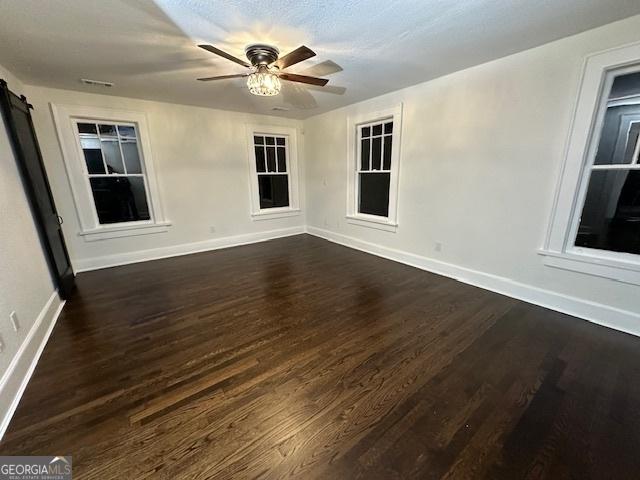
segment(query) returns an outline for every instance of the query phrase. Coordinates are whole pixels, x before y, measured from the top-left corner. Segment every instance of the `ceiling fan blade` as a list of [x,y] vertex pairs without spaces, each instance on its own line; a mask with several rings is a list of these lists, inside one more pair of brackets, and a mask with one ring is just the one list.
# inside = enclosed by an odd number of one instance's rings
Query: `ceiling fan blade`
[[234,75],[229,75],[217,76],[211,77],[199,78],[196,80],[203,81],[209,81],[227,79],[235,78],[239,78],[248,76],[248,74],[232,74]]
[[301,46],[284,56],[278,59],[273,65],[277,67],[281,70],[315,56],[316,54],[312,50],[305,46]]
[[328,79],[324,79],[315,77],[289,73],[280,73],[279,76],[282,79],[294,82],[303,83],[313,85],[322,86],[326,85],[329,81]]
[[202,44],[197,46],[201,48],[215,54],[248,68],[252,67],[250,64],[219,49],[210,45]]
[[293,83],[285,84],[282,89],[283,99],[284,103],[291,105],[296,108],[305,110],[317,108],[318,105],[314,97],[306,88],[299,84]]

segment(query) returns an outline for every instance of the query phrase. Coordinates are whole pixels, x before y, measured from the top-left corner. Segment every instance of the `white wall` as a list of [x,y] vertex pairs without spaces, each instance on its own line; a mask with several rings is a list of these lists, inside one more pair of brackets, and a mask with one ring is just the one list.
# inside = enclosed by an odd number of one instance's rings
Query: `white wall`
[[[149,256],[158,256],[181,249],[185,251],[214,245],[217,239],[240,236],[239,239],[253,239],[258,235],[297,229],[302,232],[304,224],[304,211],[303,162],[300,161],[300,191],[302,215],[288,218],[252,221],[250,214],[250,190],[246,124],[280,125],[301,127],[301,122],[273,117],[239,113],[118,97],[28,86],[26,95],[35,108],[32,113],[49,178],[59,211],[65,220],[63,228],[74,268],[83,269],[139,258],[138,252],[147,252]],[[78,235],[80,229],[49,103],[88,106],[143,112],[147,118],[152,153],[166,218],[173,223],[168,232],[88,242]],[[298,142],[301,158],[304,141],[300,134]]]
[[[5,348],[0,354],[0,437],[6,424],[4,414],[10,410],[37,351],[55,317],[56,310],[60,304],[43,252],[6,129],[3,120],[0,120],[0,218],[2,222],[0,229],[0,334]],[[7,81],[10,89],[18,95],[24,92],[24,84],[0,65],[0,77]],[[13,330],[9,317],[12,310],[17,313],[20,327],[17,333]]]
[[[588,54],[625,43],[640,41],[640,16],[628,19],[434,80],[305,120],[305,147],[308,215],[307,222],[311,231],[337,241],[460,277],[464,280],[545,304],[640,334],[640,288],[604,279],[546,267],[537,253],[545,235],[579,83],[584,57]],[[345,223],[346,185],[347,116],[382,109],[399,102],[404,105],[398,200],[399,224],[396,234]],[[634,325],[621,327],[612,318],[619,314]],[[443,245],[440,253],[434,249],[436,241]]]

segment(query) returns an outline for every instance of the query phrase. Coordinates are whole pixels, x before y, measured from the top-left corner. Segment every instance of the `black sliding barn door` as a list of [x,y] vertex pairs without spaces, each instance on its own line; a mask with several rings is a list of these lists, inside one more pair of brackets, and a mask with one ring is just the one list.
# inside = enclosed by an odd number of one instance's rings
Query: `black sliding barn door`
[[57,213],[44,166],[26,98],[18,96],[8,90],[8,86],[4,80],[0,80],[0,103],[4,120],[14,151],[39,232],[41,241],[48,261],[51,272],[56,282],[61,296],[66,299],[75,286],[74,277],[61,228],[62,219]]

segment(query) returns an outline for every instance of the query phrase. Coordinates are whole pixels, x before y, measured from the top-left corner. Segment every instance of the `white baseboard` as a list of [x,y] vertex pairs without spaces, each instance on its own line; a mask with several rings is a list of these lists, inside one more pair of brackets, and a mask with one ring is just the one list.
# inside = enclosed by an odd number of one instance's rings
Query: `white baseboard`
[[45,305],[12,360],[9,366],[0,380],[0,440],[1,440],[18,405],[24,391],[35,369],[36,365],[53,329],[65,303],[59,297],[55,290]]
[[171,246],[124,253],[85,259],[73,260],[74,272],[77,273],[111,267],[195,253],[226,248],[260,242],[283,237],[305,233],[304,226],[295,227],[217,238],[203,241]]
[[503,277],[459,266],[407,252],[386,247],[315,227],[307,226],[308,233],[342,245],[438,274],[472,285],[530,303],[587,320],[597,324],[635,335],[640,337],[640,314],[578,298],[561,294],[522,283]]

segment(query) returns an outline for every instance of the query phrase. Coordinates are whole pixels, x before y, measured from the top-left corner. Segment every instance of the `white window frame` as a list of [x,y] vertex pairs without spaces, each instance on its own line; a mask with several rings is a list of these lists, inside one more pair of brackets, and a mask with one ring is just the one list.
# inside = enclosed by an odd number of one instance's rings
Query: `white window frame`
[[[613,81],[612,71],[617,75],[640,71],[640,42],[590,55],[585,61],[579,93],[565,153],[565,159],[560,175],[546,237],[539,252],[548,266],[611,279],[640,286],[640,255],[579,247],[574,246],[577,231],[586,195],[590,173],[593,168],[606,108],[614,103],[619,105],[620,99],[612,102],[607,100]],[[628,103],[634,99],[624,99]]]
[[[398,225],[397,219],[398,215],[398,193],[401,137],[402,131],[402,102],[389,108],[349,116],[347,120],[347,192],[346,221],[350,224],[396,233]],[[384,217],[359,213],[358,209],[359,193],[359,180],[358,176],[360,156],[360,145],[358,132],[360,126],[375,123],[379,123],[392,120],[393,126],[390,175],[388,216]]]
[[[171,224],[164,216],[151,150],[145,113],[84,106],[51,104],[51,109],[74,202],[80,227],[78,234],[87,242],[147,234],[166,232]],[[150,220],[105,224],[100,225],[89,181],[89,176],[76,124],[84,121],[108,124],[122,124],[133,125],[136,129],[141,165],[145,181]]]
[[[254,221],[282,218],[300,215],[298,177],[298,156],[297,129],[293,127],[274,126],[268,125],[246,124],[249,171],[251,217]],[[266,136],[285,137],[286,158],[289,193],[289,206],[260,209],[259,187],[254,145],[254,136]]]

